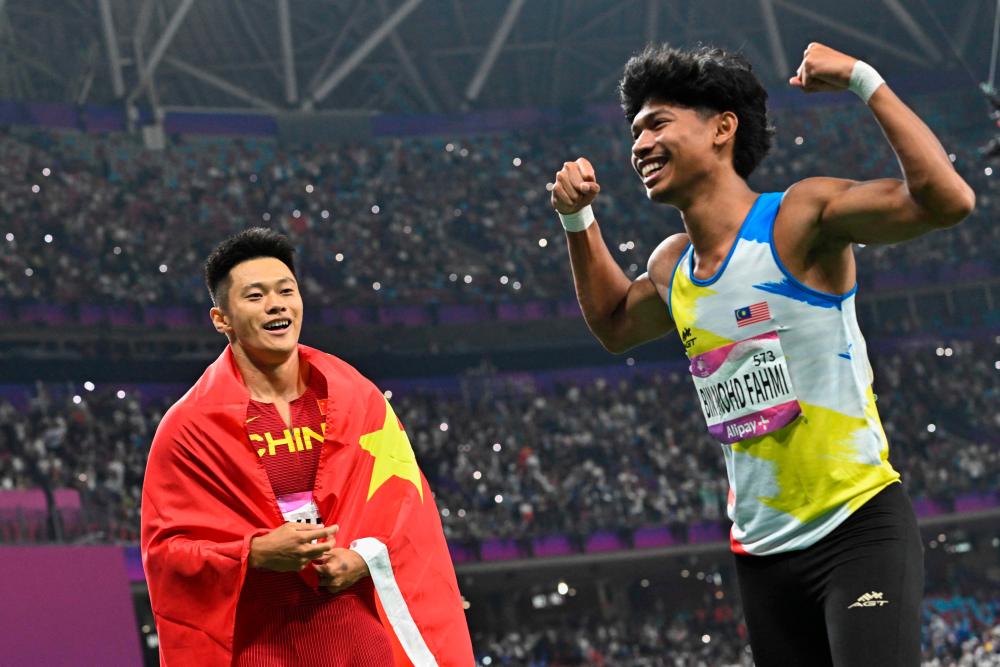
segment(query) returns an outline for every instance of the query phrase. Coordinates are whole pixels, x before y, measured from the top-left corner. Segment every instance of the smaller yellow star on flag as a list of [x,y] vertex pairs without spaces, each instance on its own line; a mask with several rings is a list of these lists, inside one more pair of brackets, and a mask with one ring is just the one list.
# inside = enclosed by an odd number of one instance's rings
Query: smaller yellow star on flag
[[389,402],[383,397],[386,407],[384,424],[381,429],[361,436],[359,446],[374,457],[374,464],[368,494],[369,501],[375,493],[390,477],[395,476],[410,482],[415,486],[422,501],[423,497],[421,476],[411,444],[405,432],[400,426],[399,422]]

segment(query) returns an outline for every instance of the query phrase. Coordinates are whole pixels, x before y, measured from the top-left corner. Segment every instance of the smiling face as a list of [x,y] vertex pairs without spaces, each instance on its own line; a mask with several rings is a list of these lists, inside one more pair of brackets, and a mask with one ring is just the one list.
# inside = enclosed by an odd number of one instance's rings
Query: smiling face
[[699,182],[728,161],[728,167],[732,168],[732,145],[735,134],[736,117],[730,112],[707,112],[651,99],[640,108],[632,123],[632,165],[642,181],[649,198],[659,203],[678,204],[692,184]]
[[216,329],[228,337],[232,345],[240,347],[252,359],[259,363],[268,365],[281,363],[296,350],[300,333],[303,305],[297,282],[289,267],[279,259],[271,257],[261,257],[241,262],[233,267],[227,277],[226,297],[219,307],[212,308],[211,315]]

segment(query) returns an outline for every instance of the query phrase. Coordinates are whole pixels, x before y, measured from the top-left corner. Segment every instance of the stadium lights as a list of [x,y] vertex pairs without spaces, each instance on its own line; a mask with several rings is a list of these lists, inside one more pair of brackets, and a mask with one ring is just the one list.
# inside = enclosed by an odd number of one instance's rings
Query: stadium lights
[[126,392],[123,390],[118,390],[116,394],[117,398],[120,399],[124,399],[126,396]]
[[514,167],[518,167],[522,165],[522,161],[520,157],[514,157],[512,161]]
[[51,170],[47,167],[42,169],[42,175],[46,177],[50,176],[51,172]]
[[95,387],[94,383],[90,381],[85,381],[83,387],[88,391],[94,391]]
[[47,243],[52,243],[54,239],[53,235],[51,234],[46,234],[43,238],[46,244]]
[[37,195],[40,191],[40,186],[36,184],[32,184],[31,191]]

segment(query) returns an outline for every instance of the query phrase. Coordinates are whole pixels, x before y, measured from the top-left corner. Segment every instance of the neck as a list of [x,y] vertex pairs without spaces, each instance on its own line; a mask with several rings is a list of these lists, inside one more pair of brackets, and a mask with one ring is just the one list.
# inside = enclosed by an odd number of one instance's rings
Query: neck
[[299,353],[297,349],[283,359],[275,360],[261,360],[240,345],[238,341],[234,341],[231,346],[236,364],[249,391],[252,399],[264,402],[273,402],[277,400],[292,401],[305,391],[306,379],[303,374],[309,366],[300,363]]
[[677,204],[688,235],[697,255],[708,256],[727,253],[738,230],[757,197],[756,193],[735,172],[730,171],[719,178],[706,179],[697,185],[693,192],[687,194],[684,201]]

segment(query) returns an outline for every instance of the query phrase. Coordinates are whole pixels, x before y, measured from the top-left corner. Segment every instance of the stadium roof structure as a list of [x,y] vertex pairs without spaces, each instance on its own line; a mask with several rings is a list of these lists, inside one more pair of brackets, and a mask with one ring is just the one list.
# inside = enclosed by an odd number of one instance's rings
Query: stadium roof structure
[[614,99],[616,82],[625,59],[651,40],[689,46],[700,42],[743,50],[769,87],[779,87],[794,71],[808,41],[821,41],[866,59],[890,77],[962,69],[971,86],[987,79],[996,6],[992,0],[841,0],[837,2],[787,0],[50,0],[0,0],[0,99],[104,105],[131,103],[149,108],[241,108],[272,112],[321,110],[372,113],[449,113],[472,109],[555,108]]

